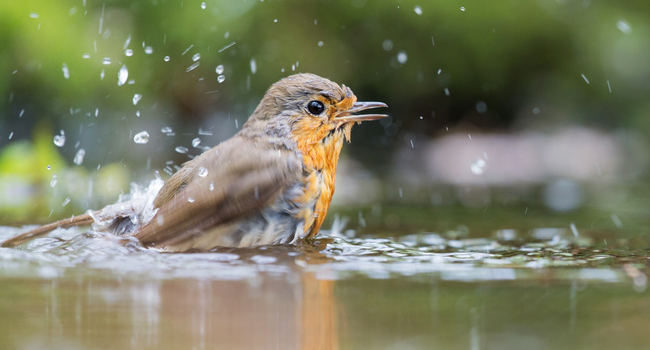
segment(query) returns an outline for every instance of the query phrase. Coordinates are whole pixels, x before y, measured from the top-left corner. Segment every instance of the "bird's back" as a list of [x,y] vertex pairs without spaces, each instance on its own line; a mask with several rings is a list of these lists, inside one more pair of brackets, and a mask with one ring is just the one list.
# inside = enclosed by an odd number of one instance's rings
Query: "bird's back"
[[301,220],[297,215],[301,208],[293,199],[299,197],[303,190],[302,165],[300,158],[294,151],[276,148],[237,135],[209,150],[188,163],[166,182],[154,202],[158,210],[153,219],[136,233],[136,237],[145,245],[163,247],[169,250],[210,249],[219,246],[231,246],[238,247],[291,242],[300,232]]

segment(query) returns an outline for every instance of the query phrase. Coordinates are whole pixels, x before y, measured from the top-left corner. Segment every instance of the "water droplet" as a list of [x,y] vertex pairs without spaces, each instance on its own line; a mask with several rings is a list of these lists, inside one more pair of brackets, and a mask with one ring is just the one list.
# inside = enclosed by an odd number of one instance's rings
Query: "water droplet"
[[60,130],[60,134],[56,135],[55,134],[53,138],[53,142],[57,147],[61,147],[64,146],[66,139],[65,134],[63,130]]
[[144,49],[145,54],[149,55],[153,53],[153,48],[150,46],[146,46]]
[[133,141],[137,144],[145,144],[149,142],[150,136],[148,132],[146,131],[142,131],[133,136]]
[[63,63],[62,68],[62,72],[65,79],[69,79],[70,77],[70,73],[68,67],[66,63]]
[[252,74],[255,74],[257,69],[256,63],[255,59],[251,58],[250,63],[250,69]]
[[200,167],[198,170],[197,175],[201,177],[206,177],[208,174],[208,169],[204,167]]
[[89,59],[91,57],[90,54],[86,53],[85,52],[82,56],[83,59]]
[[178,153],[182,154],[186,154],[188,152],[188,148],[183,146],[177,146],[176,148],[175,146],[175,151]]
[[201,135],[208,136],[212,136],[213,134],[212,132],[208,130],[204,130],[200,128],[199,127],[198,134]]
[[586,76],[584,75],[586,74],[581,74],[582,79],[587,83],[585,84],[590,84],[590,82]]
[[200,138],[197,137],[192,140],[192,145],[195,149],[196,148],[200,145],[201,141]]
[[444,88],[444,93],[446,96],[450,96],[450,90],[448,88]]
[[221,64],[216,67],[215,72],[218,74],[223,74],[224,70],[224,66]]
[[407,62],[408,58],[408,57],[406,53],[407,52],[401,51],[397,53],[397,59],[400,64],[404,64]]
[[33,19],[37,19],[39,18],[39,14],[37,13],[30,13],[29,17]]
[[612,88],[609,80],[606,80],[607,85],[609,93],[611,94],[612,92]]
[[461,6],[460,9],[461,12],[465,12],[466,10],[467,9],[463,6]]
[[132,101],[133,105],[137,105],[137,103],[141,100],[142,96],[142,95],[137,93],[133,95]]
[[105,71],[102,69],[100,73],[100,80],[103,80],[105,76]]
[[126,49],[124,52],[125,56],[129,57],[133,56],[133,50],[131,49]]
[[538,107],[533,107],[532,112],[532,113],[536,115],[540,113],[541,111],[542,110]]
[[187,201],[190,203],[194,203],[195,201],[195,199],[191,197],[188,197]]
[[49,171],[50,169],[51,171],[51,165],[47,165],[46,169]]
[[274,23],[278,23],[278,19],[276,18],[274,19],[273,20]]
[[192,56],[192,61],[195,62],[199,60],[201,56],[200,53],[197,53]]
[[57,184],[58,181],[57,176],[58,175],[54,174],[51,179],[50,183],[50,187],[54,188]]
[[475,107],[477,112],[481,114],[485,113],[487,110],[487,104],[483,101],[478,101]]
[[8,139],[11,140],[13,138],[14,134],[13,130],[12,132],[9,133]]
[[393,49],[394,45],[391,39],[385,39],[382,43],[382,48],[386,51],[390,51]]
[[318,47],[322,47],[324,46],[324,42],[322,41],[318,41],[317,44]]
[[74,164],[79,165],[80,165],[83,163],[86,151],[82,148],[76,152],[76,153],[73,159]]
[[217,78],[218,83],[223,83],[225,80],[225,76],[223,75],[219,75]]
[[170,127],[168,126],[164,126],[166,127],[161,128],[161,132],[168,135],[173,133],[173,129]]
[[483,174],[486,165],[487,165],[486,161],[482,158],[479,158],[469,166],[472,173],[476,175],[480,175]]
[[128,70],[125,64],[120,69],[118,73],[118,86],[122,86],[127,82],[128,76]]
[[442,74],[442,70],[443,69],[439,68],[436,73],[438,74],[436,75],[441,75]]
[[197,68],[200,64],[200,62],[196,62],[194,63],[187,68],[186,67],[186,72],[189,72]]
[[164,56],[163,60],[166,62],[169,62],[170,60],[170,56]]
[[110,57],[104,57],[102,61],[102,64],[105,65],[110,65],[112,62]]
[[209,185],[209,191],[214,191],[214,184],[212,181]]
[[206,2],[202,2],[201,5],[200,4],[202,10],[205,10],[207,7]]
[[70,197],[66,197],[63,202],[62,204],[62,208],[63,207],[67,206],[70,202],[71,201]]
[[422,15],[423,13],[422,8],[420,6],[416,5],[414,8],[414,12],[418,15]]
[[630,32],[631,30],[631,28],[628,22],[624,20],[619,20],[616,25],[617,29],[626,34]]

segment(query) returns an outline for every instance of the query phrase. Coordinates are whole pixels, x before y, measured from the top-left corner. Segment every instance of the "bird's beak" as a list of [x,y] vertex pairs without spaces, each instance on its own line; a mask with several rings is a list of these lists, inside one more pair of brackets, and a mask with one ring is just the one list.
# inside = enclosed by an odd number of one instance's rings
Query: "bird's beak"
[[344,111],[335,117],[334,120],[340,122],[344,123],[349,122],[356,122],[369,121],[382,119],[390,116],[386,114],[369,114],[355,115],[355,113],[369,109],[378,108],[385,108],[389,106],[385,103],[379,102],[355,102],[352,107]]

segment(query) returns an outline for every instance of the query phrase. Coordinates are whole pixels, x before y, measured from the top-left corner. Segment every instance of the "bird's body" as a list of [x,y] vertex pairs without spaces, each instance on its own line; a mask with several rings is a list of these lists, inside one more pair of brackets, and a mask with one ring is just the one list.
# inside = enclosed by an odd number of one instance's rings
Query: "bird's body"
[[[130,215],[115,215],[110,226],[133,234],[143,245],[163,248],[170,251],[205,250],[217,247],[248,247],[271,244],[293,243],[300,239],[314,236],[319,230],[327,213],[333,193],[338,160],[344,140],[349,139],[351,127],[359,121],[380,119],[386,115],[357,115],[351,114],[365,109],[386,106],[375,102],[359,103],[350,89],[313,74],[298,74],[283,79],[272,85],[252,115],[237,134],[185,164],[182,168],[165,182],[152,203],[156,215],[141,224]],[[14,246],[58,227],[92,223],[101,210],[41,227],[5,242],[2,246]]]

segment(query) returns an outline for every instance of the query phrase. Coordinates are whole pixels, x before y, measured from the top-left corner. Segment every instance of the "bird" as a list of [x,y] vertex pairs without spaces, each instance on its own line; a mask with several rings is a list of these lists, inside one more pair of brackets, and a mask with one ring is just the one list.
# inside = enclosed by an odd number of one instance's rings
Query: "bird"
[[[389,107],[383,102],[359,102],[350,88],[314,74],[300,73],[285,77],[271,85],[252,114],[235,135],[187,162],[150,196],[146,205],[135,203],[117,203],[101,209],[51,223],[21,234],[2,243],[2,247],[14,247],[59,228],[83,225],[99,225],[115,234],[134,236],[144,247],[152,247],[171,252],[212,250],[221,247],[251,247],[280,244],[294,244],[300,241],[313,238],[319,231],[328,211],[333,194],[338,161],[344,141],[350,141],[352,127],[358,123],[388,118],[387,114],[356,114],[369,109]],[[142,214],[147,205],[152,215]]]

